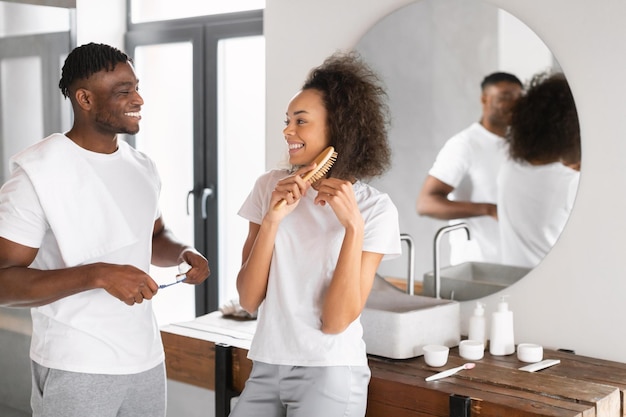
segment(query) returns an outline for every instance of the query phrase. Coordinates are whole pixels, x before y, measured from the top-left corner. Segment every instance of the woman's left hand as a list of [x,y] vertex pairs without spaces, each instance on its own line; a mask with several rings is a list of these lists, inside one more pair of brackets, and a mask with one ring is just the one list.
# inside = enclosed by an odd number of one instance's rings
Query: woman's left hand
[[338,219],[345,228],[355,221],[364,222],[357,204],[353,189],[353,185],[350,181],[333,178],[326,178],[316,182],[315,187],[318,192],[315,200],[315,204],[325,205],[329,204],[335,213]]

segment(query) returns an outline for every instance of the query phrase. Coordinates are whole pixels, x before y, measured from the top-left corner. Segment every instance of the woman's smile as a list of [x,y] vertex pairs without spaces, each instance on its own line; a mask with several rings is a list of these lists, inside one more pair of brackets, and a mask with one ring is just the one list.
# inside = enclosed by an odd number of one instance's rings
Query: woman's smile
[[318,154],[329,145],[329,139],[327,133],[327,126],[326,121],[327,113],[323,103],[322,95],[318,90],[312,89],[304,89],[294,96],[289,104],[286,114],[285,126],[283,133],[288,146],[289,158],[290,165],[305,165],[313,161]]

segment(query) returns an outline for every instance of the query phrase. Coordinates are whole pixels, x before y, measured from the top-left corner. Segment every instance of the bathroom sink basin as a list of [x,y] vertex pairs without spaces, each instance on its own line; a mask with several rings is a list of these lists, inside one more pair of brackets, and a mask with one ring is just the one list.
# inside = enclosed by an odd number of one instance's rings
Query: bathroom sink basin
[[404,359],[423,355],[423,346],[430,344],[437,344],[452,347],[457,346],[460,341],[460,304],[455,301],[437,299],[423,296],[406,294],[387,282],[381,277],[377,275],[371,292],[361,316],[361,320],[363,327],[363,338],[366,344],[366,353],[394,359]]
[[[531,268],[480,262],[468,262],[440,268],[440,281],[441,289],[440,294],[442,299],[452,299],[460,301],[470,300],[483,297],[499,291],[514,283],[527,274]],[[434,297],[434,275],[432,271],[424,274],[423,283],[423,295]]]

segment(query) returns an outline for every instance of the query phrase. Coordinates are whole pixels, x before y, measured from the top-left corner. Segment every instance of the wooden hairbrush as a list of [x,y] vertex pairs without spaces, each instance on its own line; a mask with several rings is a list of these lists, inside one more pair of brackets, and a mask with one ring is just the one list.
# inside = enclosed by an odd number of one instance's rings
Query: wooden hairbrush
[[[317,156],[313,162],[316,164],[316,167],[302,175],[302,179],[312,184],[325,176],[328,172],[336,160],[337,156],[337,152],[335,152],[333,146],[329,146]],[[285,199],[282,199],[274,206],[274,210],[278,210],[287,203]]]

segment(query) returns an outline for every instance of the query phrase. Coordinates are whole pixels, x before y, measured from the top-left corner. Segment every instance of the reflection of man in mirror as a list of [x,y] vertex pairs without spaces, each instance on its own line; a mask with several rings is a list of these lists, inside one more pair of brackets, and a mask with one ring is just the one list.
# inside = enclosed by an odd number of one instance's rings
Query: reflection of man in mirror
[[498,213],[501,236],[502,260],[505,264],[533,267],[541,261],[557,240],[568,219],[578,187],[581,153],[579,124],[574,100],[565,76],[561,73],[541,73],[532,78],[527,93],[515,105],[508,137],[510,158],[506,160],[501,168],[498,179]]
[[461,221],[468,223],[471,233],[471,241],[467,241],[465,233],[461,230],[450,233],[451,254],[449,263],[454,264],[469,261],[500,263],[499,229],[497,219],[497,191],[496,178],[501,164],[506,157],[506,142],[504,138],[511,118],[511,109],[523,90],[522,82],[514,75],[502,72],[496,72],[485,77],[481,84],[482,115],[479,122],[475,122],[448,140],[440,151],[424,183],[417,200],[417,213],[439,219],[450,220],[452,224]]

